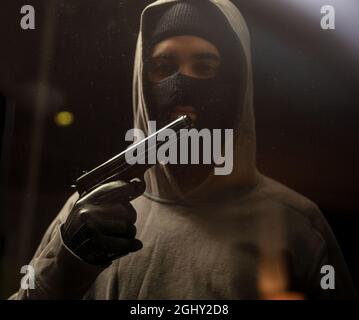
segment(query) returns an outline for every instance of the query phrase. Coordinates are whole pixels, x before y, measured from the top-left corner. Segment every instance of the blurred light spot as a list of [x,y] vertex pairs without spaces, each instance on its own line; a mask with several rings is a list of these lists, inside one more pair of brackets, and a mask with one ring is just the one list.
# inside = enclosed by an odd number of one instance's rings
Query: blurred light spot
[[287,268],[284,257],[280,256],[269,256],[263,254],[259,262],[258,269],[258,283],[259,299],[266,300],[304,300],[305,298],[304,294],[300,292],[294,292],[288,290],[289,283],[287,271]]
[[74,121],[74,117],[72,113],[67,111],[61,111],[56,114],[54,118],[55,123],[59,126],[70,126]]

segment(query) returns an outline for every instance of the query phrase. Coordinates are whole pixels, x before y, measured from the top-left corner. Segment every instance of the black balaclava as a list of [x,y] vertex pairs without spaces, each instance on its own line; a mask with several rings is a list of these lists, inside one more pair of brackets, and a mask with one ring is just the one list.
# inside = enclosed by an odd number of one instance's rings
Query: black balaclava
[[[153,25],[144,42],[145,63],[144,88],[148,106],[150,118],[163,125],[169,122],[169,113],[178,105],[190,105],[196,109],[197,116],[196,127],[200,129],[204,128],[215,129],[233,128],[237,113],[239,81],[239,54],[237,48],[238,42],[223,15],[208,1],[182,1],[168,7],[154,18]],[[179,71],[156,83],[150,83],[146,75],[151,50],[155,44],[167,38],[180,35],[192,35],[201,37],[215,45],[221,56],[221,66],[219,72],[214,78],[200,79],[181,74]]]

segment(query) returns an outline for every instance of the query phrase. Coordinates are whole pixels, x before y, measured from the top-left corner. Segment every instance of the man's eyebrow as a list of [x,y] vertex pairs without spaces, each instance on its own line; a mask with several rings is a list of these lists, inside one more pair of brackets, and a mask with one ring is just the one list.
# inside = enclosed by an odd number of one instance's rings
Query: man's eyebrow
[[[194,53],[191,57],[197,60],[212,60],[217,62],[221,62],[221,60],[219,56],[213,53],[205,52],[201,52],[199,53]],[[152,59],[163,59],[172,60],[176,58],[175,54],[171,53],[160,53],[152,57],[150,58]]]
[[174,59],[175,57],[176,56],[172,53],[158,53],[160,54],[156,54],[156,55],[151,57],[151,59]]
[[192,55],[192,57],[198,60],[213,60],[217,62],[220,62],[221,60],[219,56],[213,53],[205,52],[201,52],[203,53],[196,53]]

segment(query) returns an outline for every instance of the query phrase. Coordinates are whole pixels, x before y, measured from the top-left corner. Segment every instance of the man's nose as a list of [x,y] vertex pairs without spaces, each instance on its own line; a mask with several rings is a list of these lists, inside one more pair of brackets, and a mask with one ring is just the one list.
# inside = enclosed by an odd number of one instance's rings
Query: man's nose
[[183,64],[182,63],[179,67],[179,72],[182,74],[187,76],[196,78],[196,74],[195,74],[191,65],[187,63]]

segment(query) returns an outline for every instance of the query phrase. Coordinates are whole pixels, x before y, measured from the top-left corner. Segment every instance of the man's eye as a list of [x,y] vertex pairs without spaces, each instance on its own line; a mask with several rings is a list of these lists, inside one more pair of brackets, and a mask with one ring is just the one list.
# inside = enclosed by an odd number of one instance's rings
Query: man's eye
[[172,64],[159,64],[161,65],[156,65],[152,68],[151,72],[152,74],[162,78],[169,76],[176,72],[177,68],[177,66]]
[[213,77],[217,75],[219,67],[214,65],[201,63],[202,64],[196,64],[194,67],[195,72],[200,76],[207,77]]

